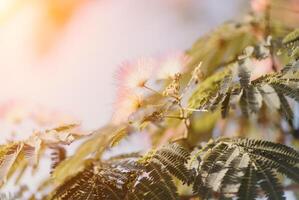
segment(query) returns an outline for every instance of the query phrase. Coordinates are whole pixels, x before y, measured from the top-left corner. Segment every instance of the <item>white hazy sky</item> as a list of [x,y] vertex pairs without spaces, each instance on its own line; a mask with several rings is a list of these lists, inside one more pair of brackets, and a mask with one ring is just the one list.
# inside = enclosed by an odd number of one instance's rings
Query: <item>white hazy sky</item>
[[119,63],[125,60],[130,60],[142,56],[163,54],[170,51],[183,50],[191,46],[199,35],[209,30],[216,25],[237,15],[242,1],[232,0],[221,1],[217,0],[129,0],[102,0],[100,1],[91,1],[78,10],[70,22],[60,33],[48,52],[41,57],[35,54],[34,43],[35,22],[39,19],[40,14],[33,6],[28,6],[23,9],[12,19],[0,27],[0,88],[1,94],[0,101],[5,101],[9,99],[18,99],[60,110],[70,114],[81,120],[84,127],[89,128],[98,128],[111,117],[115,85],[113,75]]

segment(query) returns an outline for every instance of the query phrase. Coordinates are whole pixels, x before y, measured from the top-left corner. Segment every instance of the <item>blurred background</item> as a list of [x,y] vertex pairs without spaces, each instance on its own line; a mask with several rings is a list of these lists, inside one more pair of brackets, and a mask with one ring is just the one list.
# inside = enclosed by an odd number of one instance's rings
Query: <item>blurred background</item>
[[[70,119],[79,120],[85,129],[96,129],[111,118],[115,93],[115,71],[123,61],[135,59],[142,56],[154,56],[166,54],[173,51],[183,51],[190,47],[197,38],[222,22],[238,17],[249,9],[249,2],[242,0],[226,0],[220,3],[219,0],[82,0],[0,0],[0,89],[1,93],[0,98],[0,131],[3,136],[0,140],[7,139],[10,130],[7,126],[7,117],[10,122],[19,124],[21,130],[11,130],[17,132],[22,131],[21,136],[16,133],[18,137],[26,137],[35,128],[32,122],[20,125],[22,118],[34,117],[40,121],[49,121],[51,117],[61,115],[61,120]],[[9,116],[3,117],[9,112]]]

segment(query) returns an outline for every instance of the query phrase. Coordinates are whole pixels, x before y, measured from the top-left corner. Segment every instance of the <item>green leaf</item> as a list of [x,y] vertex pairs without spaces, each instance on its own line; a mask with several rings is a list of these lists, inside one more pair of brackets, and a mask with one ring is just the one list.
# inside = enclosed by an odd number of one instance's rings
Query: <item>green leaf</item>
[[285,199],[283,189],[277,177],[275,172],[268,168],[260,168],[259,163],[257,162],[254,164],[257,165],[258,171],[257,175],[259,182],[259,184],[265,193],[268,198],[268,199],[275,200],[283,200]]
[[243,62],[243,60],[239,61],[238,70],[238,76],[240,80],[240,83],[241,87],[245,88],[248,87],[248,86],[250,82],[250,78],[251,74],[247,67],[247,63],[246,60],[247,60],[246,58]]
[[299,28],[296,29],[288,34],[284,37],[282,43],[287,46],[292,46],[295,42],[299,40]]
[[140,174],[136,177],[135,182],[132,186],[134,186],[129,192],[126,198],[128,200],[142,200],[146,199],[161,200],[179,200],[178,195],[176,191],[176,188],[173,182],[171,177],[167,172],[165,169],[161,168],[161,165],[155,162],[150,162],[145,166],[145,170]]
[[[209,109],[210,107],[215,105],[215,101],[212,101],[216,99],[218,95],[224,95],[228,90],[230,85],[231,77],[231,72],[228,68],[226,70],[216,73],[205,80],[198,85],[191,96],[188,101],[188,107],[192,109]],[[220,104],[220,101],[216,102]]]
[[111,141],[113,141],[113,136],[115,135],[111,134],[115,132],[115,130],[119,130],[119,127],[110,126],[106,126],[101,129],[94,131],[91,137],[87,140],[81,144],[74,154],[74,155],[69,157],[60,163],[55,169],[52,174],[53,181],[57,184],[61,184],[67,177],[72,175],[78,172],[83,169],[86,160],[89,155],[94,154],[98,157],[100,157],[105,150],[111,145]]
[[246,171],[241,183],[237,196],[238,196],[238,200],[254,200],[257,196],[257,176],[254,168],[252,164],[250,162],[249,166]]
[[163,167],[164,167],[174,176],[180,180],[184,183],[190,184],[191,179],[190,174],[191,176],[190,172],[185,165],[187,162],[189,158],[190,154],[184,148],[179,145],[175,143],[172,144],[166,145],[165,145],[156,151],[152,158],[155,162],[161,163]]
[[17,160],[18,156],[21,151],[23,147],[23,143],[22,142],[18,142],[16,143],[10,143],[6,145],[1,145],[0,148],[0,186],[5,182],[9,172],[14,164]]
[[221,112],[222,118],[224,118],[228,115],[230,108],[230,102],[231,92],[229,92],[231,91],[227,92],[224,99],[221,104]]
[[250,23],[245,23],[241,25],[238,23],[226,23],[218,28],[214,31],[205,36],[200,38],[192,47],[187,53],[191,58],[188,67],[191,68],[197,66],[201,61],[202,63],[204,73],[208,76],[212,74],[215,70],[225,64],[231,63],[237,59],[237,55],[240,55],[245,47],[252,45],[256,42],[256,37],[252,31],[252,27]]
[[289,97],[295,100],[295,101],[299,101],[299,89],[297,88],[293,88],[287,85],[281,83],[275,82],[277,83],[271,83],[271,85],[276,91]]
[[100,164],[96,165],[94,164],[90,164],[84,168],[84,170],[78,173],[66,181],[56,189],[52,195],[49,199],[54,200],[66,200],[70,199],[83,200],[95,200],[99,199],[108,200],[120,200],[124,199],[125,194],[122,190],[123,184],[127,179],[126,174],[112,168]]
[[279,109],[291,127],[293,127],[293,121],[294,115],[292,110],[287,100],[284,96],[284,95],[280,93],[277,90],[277,94],[279,98],[280,102],[280,109]]
[[206,194],[212,194],[215,192],[221,192],[221,198],[232,198],[236,196],[240,199],[255,199],[258,195],[258,184],[269,199],[284,199],[284,193],[281,184],[277,178],[276,178],[278,174],[283,174],[297,182],[299,181],[299,168],[296,166],[299,162],[299,153],[291,148],[281,144],[276,144],[268,141],[248,139],[239,139],[221,138],[212,143],[208,143],[207,147],[202,149],[202,159],[200,156],[200,164],[198,169],[196,170],[197,174],[195,178],[194,184],[198,184],[193,186],[194,192],[202,197],[207,197]]

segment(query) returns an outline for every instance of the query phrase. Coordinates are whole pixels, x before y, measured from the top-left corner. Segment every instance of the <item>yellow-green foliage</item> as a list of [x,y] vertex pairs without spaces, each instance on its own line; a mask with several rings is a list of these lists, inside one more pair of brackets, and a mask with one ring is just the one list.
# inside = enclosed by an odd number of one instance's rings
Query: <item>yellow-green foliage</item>
[[234,23],[228,23],[223,25],[218,28],[213,32],[199,39],[187,52],[191,58],[191,62],[189,63],[189,67],[197,66],[201,61],[205,75],[210,75],[219,67],[223,64],[230,63],[237,59],[237,55],[241,54],[244,48],[248,46],[256,43],[256,39],[252,31],[253,27],[249,24],[241,25]]
[[285,36],[282,42],[283,42],[284,45],[291,45],[295,42],[299,40],[299,29],[295,29],[295,30]]
[[231,71],[229,68],[222,71],[217,72],[206,79],[203,82],[199,83],[197,87],[194,91],[188,102],[188,107],[192,109],[200,109],[204,108],[216,97],[219,92],[224,92],[220,90],[222,89],[221,88],[224,83],[224,81],[229,81],[227,80],[231,75]]

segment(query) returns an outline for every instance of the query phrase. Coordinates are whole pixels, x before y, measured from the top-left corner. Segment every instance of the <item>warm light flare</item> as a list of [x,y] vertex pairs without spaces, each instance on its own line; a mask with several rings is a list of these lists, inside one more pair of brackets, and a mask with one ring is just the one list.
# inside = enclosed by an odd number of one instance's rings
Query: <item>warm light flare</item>
[[[17,23],[21,23],[20,20],[14,21],[14,19],[18,18],[27,20],[29,30],[33,30],[32,36],[34,37],[34,42],[37,49],[38,53],[43,54],[47,52],[50,48],[59,34],[58,34],[70,21],[77,10],[88,1],[84,0],[21,0],[0,0],[0,25],[2,26],[7,24],[11,25]],[[35,15],[35,17],[31,18],[30,15]]]
[[7,19],[8,19],[16,13],[22,6],[23,5],[29,1],[31,0],[1,0],[0,3],[0,24],[7,21]]
[[0,1],[0,13],[3,13],[7,8],[7,6],[8,8],[13,1],[7,0],[4,0]]
[[0,3],[0,14],[2,14],[11,8],[17,1],[18,0],[1,0]]

